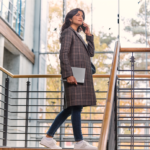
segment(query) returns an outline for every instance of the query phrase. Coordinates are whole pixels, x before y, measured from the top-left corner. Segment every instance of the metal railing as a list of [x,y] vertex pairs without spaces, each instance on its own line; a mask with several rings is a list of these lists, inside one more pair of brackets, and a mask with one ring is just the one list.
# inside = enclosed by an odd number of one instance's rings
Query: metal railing
[[[134,81],[150,81],[150,74],[141,75],[143,74],[135,75],[134,72],[134,62],[132,49],[127,51],[128,52],[132,52],[132,58],[131,60],[132,66],[131,70],[127,70],[128,72],[131,71],[130,75],[121,74],[123,75],[117,75],[117,65],[119,53],[119,49],[122,52],[126,52],[126,50],[121,48],[118,41],[116,44],[112,68],[111,75],[93,75],[93,78],[110,78],[109,84],[108,91],[95,91],[95,93],[107,93],[107,98],[97,98],[97,100],[106,100],[106,105],[102,105],[92,106],[93,107],[100,107],[105,109],[105,113],[101,112],[82,112],[82,114],[86,114],[103,115],[104,120],[102,119],[94,120],[90,119],[86,119],[82,120],[82,124],[88,124],[88,126],[82,126],[82,129],[88,129],[90,132],[83,134],[85,141],[94,142],[99,142],[99,150],[103,150],[122,149],[125,147],[133,149],[135,147],[150,147],[147,143],[145,146],[135,145],[136,141],[140,143],[144,142],[144,144],[149,142],[150,135],[148,134],[135,135],[134,132],[135,128],[140,128],[149,129],[149,116],[134,116],[138,113],[134,109],[149,109],[149,106],[135,106],[134,103],[135,100],[141,99],[141,97],[134,97],[135,93],[143,92],[147,92],[150,88],[134,88]],[[0,66],[0,70],[7,75],[5,81],[5,85],[0,85],[1,89],[3,89],[0,94],[3,99],[4,100],[0,99],[0,102],[5,106],[0,108],[1,112],[5,112],[0,116],[4,121],[0,124],[2,128],[0,131],[2,138],[0,138],[2,141],[2,146],[8,146],[7,142],[12,141],[24,142],[23,147],[29,147],[29,142],[40,142],[41,138],[45,133],[45,132],[31,132],[32,130],[29,131],[29,128],[37,128],[35,129],[48,128],[50,125],[39,125],[42,123],[52,123],[54,119],[39,119],[38,117],[34,118],[30,117],[31,114],[57,114],[60,112],[58,110],[54,112],[52,111],[38,112],[40,111],[30,111],[29,107],[40,107],[37,105],[30,104],[30,101],[38,100],[39,101],[51,100],[55,99],[59,100],[63,100],[63,97],[32,97],[31,94],[34,93],[61,93],[61,96],[64,91],[34,91],[30,90],[31,84],[28,78],[61,78],[61,75],[14,75],[5,69]],[[66,129],[73,128],[69,124],[72,122],[68,118],[60,128],[60,132],[56,133],[56,140],[61,144],[65,142],[74,142],[73,133],[67,133],[63,130]],[[22,91],[13,91],[10,87],[10,78],[27,78],[26,90]],[[123,88],[119,87],[118,82],[123,80],[132,82],[132,86],[129,88]],[[121,100],[128,100],[131,99],[131,106],[121,106],[119,102]],[[129,128],[132,132],[129,134],[124,135],[119,132],[121,128]],[[20,119],[16,118],[9,117],[9,114],[25,114],[25,117]],[[23,139],[15,139],[8,138],[8,135],[19,135],[24,135]],[[57,105],[51,104],[52,105],[42,104],[39,106],[45,107],[52,107],[61,108],[62,104]],[[11,93],[24,93],[27,95],[23,97],[13,97]],[[130,112],[126,113],[131,116],[123,116],[125,113],[120,111],[120,109],[131,109],[131,114]],[[11,101],[25,100],[23,105],[17,104],[11,104]],[[120,96],[120,93],[128,93],[129,91],[133,97],[124,97]],[[13,130],[13,132],[8,130],[8,128],[24,128],[20,132]],[[15,111],[12,109],[17,107],[24,107],[25,111]],[[24,125],[13,125],[14,122],[19,121],[17,120],[24,121]],[[91,129],[101,129],[101,133],[92,133]],[[135,126],[135,123],[145,123],[145,126]],[[38,122],[38,125],[32,125],[28,124],[32,121]],[[103,126],[92,126],[92,124],[99,124],[103,124]],[[131,124],[131,125],[122,126],[122,123]],[[142,99],[149,100],[149,97],[142,97]],[[134,120],[141,118],[146,118],[146,120]],[[130,143],[130,145],[124,145],[121,143]],[[35,137],[29,137],[29,135],[35,135]],[[141,52],[140,48],[137,52]],[[149,48],[146,52],[150,52]],[[38,143],[35,147],[39,147]],[[118,66],[118,71],[121,71]],[[150,113],[146,112],[146,115]]]
[[[149,103],[149,99],[150,99],[149,95],[150,89],[148,85],[147,87],[147,82],[150,82],[150,79],[145,77],[150,75],[147,74],[141,78],[139,78],[135,79],[135,73],[138,72],[146,72],[150,71],[150,70],[144,69],[135,69],[135,65],[137,61],[134,55],[135,53],[139,52],[143,53],[144,52],[150,52],[150,48],[138,48],[136,51],[136,48],[124,48],[120,51],[123,52],[129,52],[131,53],[130,64],[131,69],[127,69],[123,70],[118,67],[118,71],[127,72],[131,74],[131,77],[127,79],[122,78],[117,80],[119,81],[117,90],[118,96],[117,101],[117,126],[118,130],[117,139],[117,150],[123,150],[128,149],[132,150],[137,149],[149,149],[150,145],[149,146],[150,140],[150,131],[149,133],[150,127],[150,122],[149,117],[150,119],[150,115],[149,108],[150,110]],[[120,87],[120,83],[123,83],[121,82],[126,82],[129,84],[125,86],[127,87]],[[121,104],[124,103],[124,105]]]
[[[122,52],[132,53],[130,60],[131,65],[131,69],[129,69],[123,70],[119,68],[119,64],[117,65],[113,62],[112,67],[109,85],[106,101],[106,105],[105,112],[103,118],[103,122],[101,134],[99,142],[99,145],[98,150],[122,150],[131,149],[131,150],[139,148],[146,148],[146,149],[150,147],[149,142],[150,144],[150,136],[149,132],[150,126],[149,127],[150,122],[149,117],[150,112],[148,110],[150,107],[149,105],[145,105],[141,106],[139,105],[135,105],[135,102],[138,101],[142,100],[149,101],[150,97],[145,96],[145,97],[141,96],[135,97],[135,94],[139,93],[144,94],[150,92],[150,88],[140,87],[135,87],[135,82],[139,81],[143,82],[146,81],[150,81],[150,74],[136,74],[135,76],[135,72],[137,72],[150,71],[150,70],[136,69],[135,71],[135,66],[136,60],[133,54],[133,53],[146,52],[150,52],[150,48],[123,48],[117,47],[119,48],[118,52],[114,51],[114,55],[116,55],[116,58],[112,60],[114,61],[118,64],[119,60],[117,60],[119,55],[119,51]],[[132,82],[127,86],[131,86],[129,87],[120,87],[120,83],[121,81],[125,81]],[[116,71],[129,72],[131,72],[131,74],[123,75],[118,75],[117,76]],[[143,129],[144,133],[143,134],[137,133],[137,129]],[[130,103],[126,105],[124,103],[124,105],[119,102],[124,101],[129,101],[130,99]],[[126,129],[130,130],[128,132],[124,131],[122,134],[120,128],[121,129]],[[143,109],[143,111],[139,112],[138,113],[137,109]],[[124,97],[124,94],[130,94],[126,97]],[[128,109],[130,111],[125,111]]]
[[103,121],[101,135],[99,141],[98,150],[111,150],[116,149],[116,142],[115,142],[117,138],[116,117],[117,117],[116,114],[116,85],[117,71],[119,56],[120,48],[120,44],[118,40],[115,45],[115,47],[113,59],[111,71],[111,75],[110,77],[109,84],[106,101],[106,106],[103,118]]
[[[49,126],[48,124],[53,122],[54,119],[46,119],[44,118],[40,119],[39,117],[35,118],[29,116],[32,114],[49,114],[54,115],[58,114],[60,109],[62,108],[62,104],[61,103],[54,105],[56,104],[47,105],[49,104],[44,104],[36,105],[30,104],[30,102],[35,100],[44,102],[44,101],[48,100],[53,101],[54,99],[59,101],[63,100],[63,97],[32,97],[32,93],[59,93],[61,96],[64,91],[34,91],[30,90],[31,88],[31,83],[29,79],[32,78],[61,78],[61,75],[14,75],[5,69],[1,67],[0,66],[0,70],[7,76],[5,79],[5,85],[0,85],[0,87],[4,90],[0,93],[1,97],[3,97],[0,101],[0,102],[5,106],[0,108],[1,112],[4,114],[0,116],[3,120],[0,124],[2,130],[0,132],[2,136],[1,141],[2,139],[2,146],[9,146],[8,142],[23,142],[22,148],[23,147],[30,147],[29,141],[30,142],[36,142],[37,147],[39,147],[38,142],[41,140],[42,136],[46,134],[44,129],[43,131],[45,132],[40,132],[40,129],[43,128],[47,129]],[[93,133],[94,128],[95,129],[99,129],[100,131],[101,127],[102,119],[95,120],[89,119],[82,119],[82,125],[83,123],[82,129],[88,129],[88,132],[83,134],[84,139],[89,142],[98,142],[100,134],[100,132],[98,133]],[[57,142],[59,142],[60,146],[64,147],[64,142],[74,142],[73,133],[66,133],[63,129],[67,129],[72,128],[72,126],[67,124],[71,124],[71,120],[67,119],[64,124],[60,127],[60,132],[55,133]],[[12,89],[10,89],[10,79],[13,80],[13,78],[27,78],[26,86],[26,90],[19,91],[15,91]],[[46,111],[42,112],[38,111],[30,111],[31,106],[32,107],[40,107],[49,107],[54,108],[54,107],[58,110],[56,111]],[[80,113],[83,115],[103,115],[103,111],[98,112],[94,112],[90,111]],[[93,78],[108,78],[109,75],[93,75]],[[22,135],[23,138],[19,139],[7,137],[13,134],[13,137],[16,137],[18,135]],[[105,109],[105,105],[98,105],[96,106],[91,106],[91,108],[93,107]],[[18,101],[20,100],[25,102],[22,104],[17,103],[14,106],[13,101]],[[13,96],[13,92],[15,94],[19,94],[24,93],[22,97],[19,97]],[[37,121],[38,125],[30,125],[31,120],[32,121]],[[24,114],[24,118],[17,118],[17,114]],[[32,132],[31,128],[35,128],[39,129],[38,132]],[[104,101],[106,100],[105,96],[104,98],[97,98],[98,101]],[[95,91],[95,93],[107,93],[107,91]],[[18,120],[19,121],[23,122],[23,125],[16,124]],[[9,116],[9,114],[16,114],[16,117]],[[13,108],[16,108],[21,106],[20,111]],[[21,131],[15,130],[17,128],[22,128]],[[98,126],[93,126],[93,124],[98,124]],[[47,123],[47,125],[40,125],[39,124],[43,124]],[[11,128],[12,130],[11,130],[7,128]],[[34,134],[35,138],[33,138]],[[32,138],[31,137],[32,134]]]

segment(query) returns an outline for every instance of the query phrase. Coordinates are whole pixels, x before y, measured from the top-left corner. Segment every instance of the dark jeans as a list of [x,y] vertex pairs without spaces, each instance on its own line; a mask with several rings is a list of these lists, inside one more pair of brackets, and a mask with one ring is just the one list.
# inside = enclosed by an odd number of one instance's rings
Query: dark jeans
[[55,119],[51,126],[47,132],[47,135],[52,136],[52,138],[57,130],[66,119],[71,115],[71,119],[73,128],[73,130],[75,141],[79,141],[84,139],[83,138],[81,128],[81,113],[83,106],[71,106],[67,108],[60,112]]

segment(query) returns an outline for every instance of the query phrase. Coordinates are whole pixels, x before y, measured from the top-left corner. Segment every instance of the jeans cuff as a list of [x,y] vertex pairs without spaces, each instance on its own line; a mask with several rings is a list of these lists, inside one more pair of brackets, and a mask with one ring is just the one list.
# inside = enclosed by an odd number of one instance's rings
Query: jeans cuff
[[47,133],[46,134],[53,137],[55,135]]
[[75,141],[79,141],[83,140],[83,138],[81,139],[75,139]]

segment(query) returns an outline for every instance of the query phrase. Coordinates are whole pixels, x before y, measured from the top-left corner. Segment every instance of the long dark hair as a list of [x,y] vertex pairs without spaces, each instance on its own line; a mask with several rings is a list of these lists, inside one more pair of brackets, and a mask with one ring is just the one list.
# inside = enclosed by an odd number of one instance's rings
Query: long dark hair
[[[83,10],[79,8],[74,8],[76,9],[73,9],[67,13],[66,18],[65,16],[65,20],[61,28],[60,39],[59,40],[61,43],[61,33],[67,28],[71,25],[71,21],[68,19],[73,19],[71,18],[79,12],[77,11],[82,11],[83,15],[83,20],[85,20],[85,14]],[[78,27],[77,32],[80,32],[80,27]]]

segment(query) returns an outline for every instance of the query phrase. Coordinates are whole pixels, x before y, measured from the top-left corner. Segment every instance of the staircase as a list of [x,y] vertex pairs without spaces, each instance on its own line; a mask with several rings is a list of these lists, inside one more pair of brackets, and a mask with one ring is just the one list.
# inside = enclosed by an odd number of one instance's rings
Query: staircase
[[[96,98],[99,100],[106,101],[104,105],[100,103],[97,107],[105,107],[105,112],[82,112],[82,114],[86,114],[103,115],[103,119],[96,120],[92,119],[86,120],[81,120],[85,123],[90,125],[81,127],[83,128],[87,128],[88,132],[86,135],[84,132],[85,137],[84,139],[89,142],[98,142],[98,150],[135,150],[145,150],[149,149],[150,145],[150,124],[150,110],[149,112],[150,106],[150,89],[149,85],[150,81],[150,75],[141,73],[150,71],[145,69],[137,69],[137,64],[139,63],[134,53],[140,53],[145,54],[146,52],[150,52],[150,48],[121,48],[119,41],[116,41],[112,65],[111,71],[110,75],[93,75],[94,78],[109,78],[109,82],[108,91],[94,91],[97,93],[107,93],[107,97],[101,98]],[[18,105],[9,104],[10,100],[16,99],[14,97],[10,97],[9,93],[18,92],[24,92],[26,95],[26,97],[21,98],[27,100],[23,107],[28,108],[30,99],[36,100],[37,98],[29,98],[29,92],[61,92],[59,91],[29,91],[30,83],[28,79],[27,84],[27,91],[13,91],[9,90],[9,80],[8,76],[12,78],[50,78],[50,77],[54,78],[62,77],[57,75],[14,75],[9,72],[3,68],[0,67],[0,70],[4,72],[7,76],[5,83],[5,87],[1,85],[0,86],[5,89],[4,93],[0,93],[2,95],[4,95],[4,101],[0,100],[1,102],[5,104],[4,107],[4,115],[0,117],[4,119],[4,123],[0,123],[3,128],[3,137],[1,138],[3,145],[0,150],[10,150],[39,149],[43,150],[47,148],[42,147],[38,147],[31,148],[28,146],[28,142],[39,142],[41,135],[45,134],[45,132],[34,132],[27,130],[31,127],[39,128],[42,126],[30,126],[27,121],[34,120],[40,123],[52,122],[54,120],[46,119],[39,119],[29,118],[28,114],[40,113],[38,111],[30,112],[28,109],[24,112],[13,112],[13,110],[9,110],[8,105],[12,108]],[[8,128],[18,127],[8,123],[8,120],[12,120],[14,121],[19,119],[9,118],[8,113],[25,113],[27,119],[21,119],[25,121],[25,125],[18,126],[25,129],[25,132],[19,134],[25,134],[25,139],[18,140],[25,143],[20,147],[7,147],[7,141],[18,141],[15,139],[10,139],[6,134],[15,135],[19,133],[15,132],[9,132]],[[72,128],[72,126],[67,126],[68,123],[71,123],[71,119],[66,121],[67,124],[63,124],[60,129],[60,133],[56,133],[56,140],[61,143],[70,142],[74,142],[74,138],[69,136],[74,134],[70,133],[67,133],[63,130],[67,128]],[[122,63],[120,58],[122,53],[127,53],[131,55],[130,59],[126,61],[128,61],[128,66],[124,69],[120,68],[120,64]],[[99,133],[93,133],[92,129],[97,128],[102,131]],[[31,139],[29,138],[30,133],[32,135],[39,135]],[[96,123],[100,126],[93,126],[92,122],[93,123]],[[58,105],[56,106],[60,107],[63,105]],[[47,112],[52,114],[55,112]],[[38,98],[40,100],[45,98]],[[49,126],[43,126],[47,128]]]

